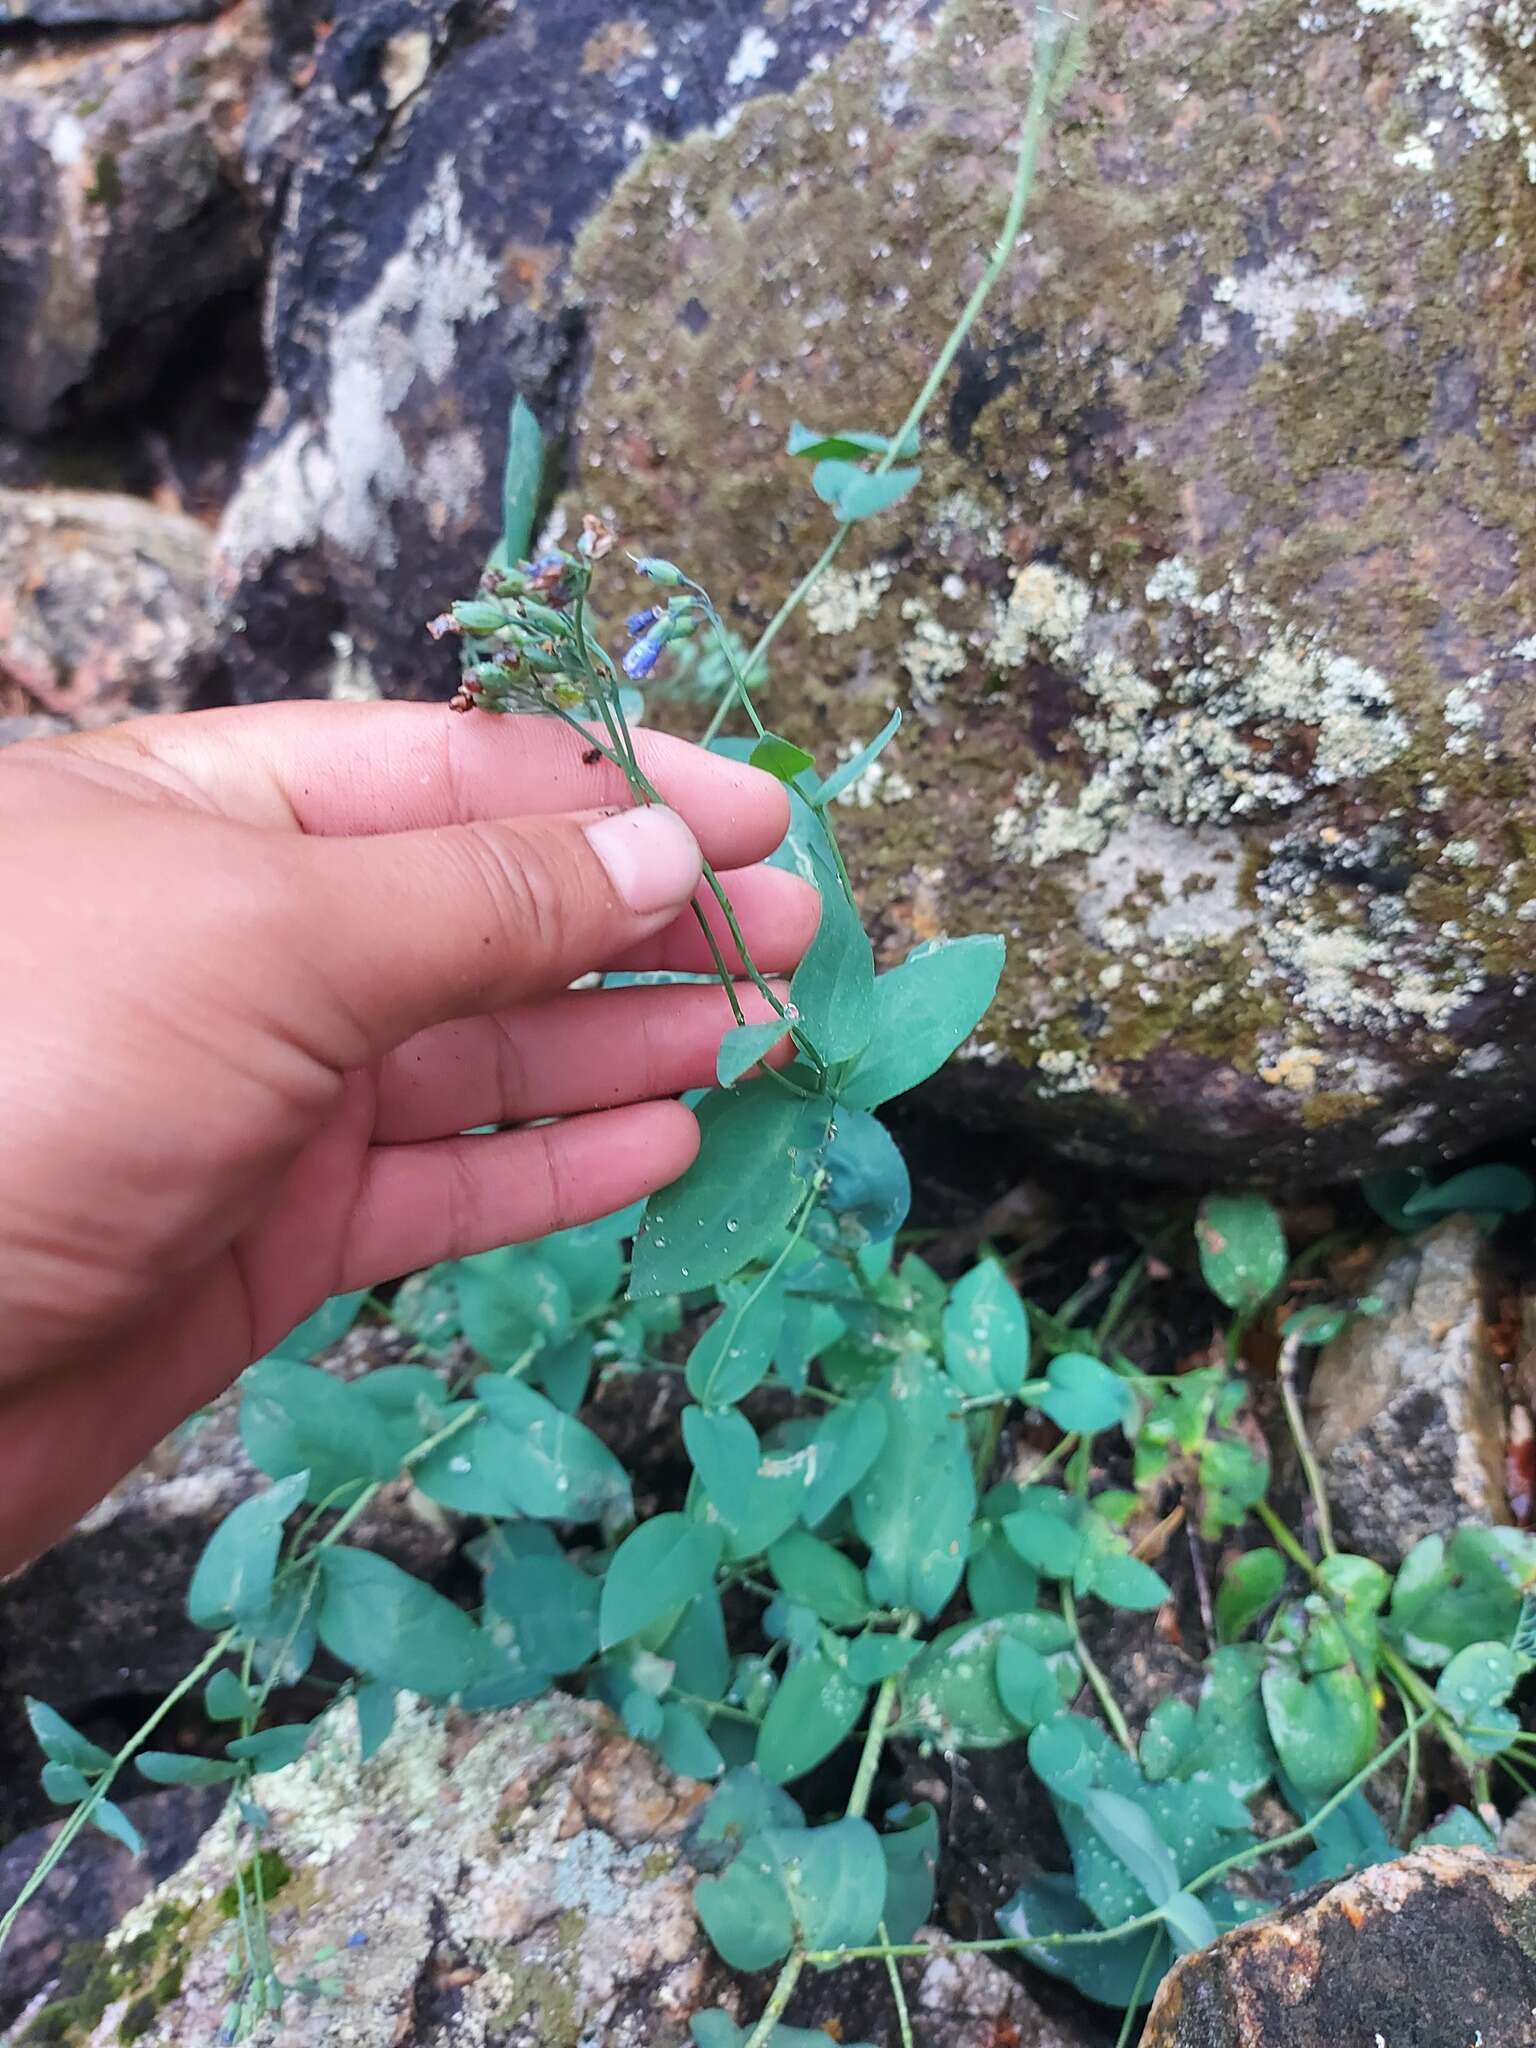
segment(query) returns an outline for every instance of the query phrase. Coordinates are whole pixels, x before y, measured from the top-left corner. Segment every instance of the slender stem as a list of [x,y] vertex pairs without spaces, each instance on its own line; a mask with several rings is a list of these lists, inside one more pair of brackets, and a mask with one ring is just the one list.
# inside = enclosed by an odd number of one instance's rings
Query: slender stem
[[[882,1753],[890,1728],[900,1684],[900,1673],[883,1679],[878,1690],[846,1809],[847,1816],[861,1819],[866,1813]],[[896,1633],[899,1639],[910,1639],[919,1625],[920,1617],[911,1612],[904,1614]]]
[[1130,1263],[1114,1289],[1094,1333],[1095,1349],[1100,1353],[1111,1340],[1146,1273],[1148,1262],[1147,1254],[1141,1253]]
[[[892,438],[873,474],[884,475],[901,459],[938,393],[1017,246],[1032,191],[1054,85],[1071,55],[1053,33],[1047,41],[1046,27],[1054,12],[1043,0],[1036,13],[1036,48],[1029,100],[1022,127],[1014,179],[1002,228],[989,260],[896,434]],[[777,637],[836,558],[852,530],[854,522],[842,522],[832,534],[817,559],[780,606],[746,661],[749,676],[763,663]],[[705,745],[717,736],[732,700],[725,696],[706,732]],[[748,695],[744,679],[738,683],[742,696]]]
[[806,1958],[803,1953],[797,1951],[786,1960],[762,2014],[744,2043],[742,2048],[766,2048],[772,2034],[789,2003],[804,1967]]
[[1317,1564],[1307,1553],[1288,1526],[1280,1517],[1268,1501],[1260,1501],[1253,1510],[1276,1544],[1292,1562],[1308,1576],[1315,1579],[1318,1569]]
[[[887,1957],[930,1957],[950,1953],[998,1953],[1036,1949],[1088,1948],[1114,1942],[1162,1923],[1162,1909],[1154,1909],[1111,1927],[1078,1933],[1022,1935],[935,1944],[886,1944],[808,1952],[801,1960],[818,1966],[858,1960],[877,1960]],[[1255,1843],[1205,1870],[1183,1888],[1196,1894],[1235,1869],[1309,1841],[1316,1830],[1399,1752],[1430,1716],[1422,1714],[1339,1789],[1306,1821],[1281,1836]]]
[[1035,1485],[1062,1461],[1070,1457],[1078,1447],[1079,1437],[1075,1432],[1065,1436],[1048,1452],[1043,1454],[1037,1463],[1023,1477],[1021,1484]]
[[0,1951],[4,1948],[22,1911],[38,1892],[106,1797],[115,1778],[178,1704],[216,1667],[235,1641],[234,1629],[221,1634],[201,1660],[166,1696],[117,1753],[81,1803],[72,1812],[0,1921]]
[[1278,1374],[1282,1403],[1288,1424],[1315,1509],[1319,1541],[1326,1557],[1334,1555],[1336,1550],[1330,1509],[1319,1466],[1309,1438],[1295,1386],[1295,1371],[1299,1346],[1296,1339],[1283,1339],[1281,1346]]
[[820,1192],[820,1178],[818,1175],[794,1218],[789,1235],[770,1266],[763,1272],[749,1294],[734,1311],[720,1350],[722,1360],[728,1356],[740,1325],[788,1261],[804,1236]]
[[[1399,1814],[1397,1833],[1399,1848],[1404,1845],[1411,1819],[1412,1802],[1417,1789],[1419,1770],[1419,1746],[1417,1725],[1413,1724],[1408,1751],[1405,1783]],[[1407,1722],[1412,1723],[1412,1713],[1406,1692],[1394,1678],[1393,1682]]]
[[1208,1869],[1185,1887],[1188,1891],[1198,1893],[1232,1871],[1267,1855],[1277,1854],[1311,1840],[1319,1826],[1359,1791],[1366,1782],[1414,1738],[1431,1716],[1425,1711],[1414,1717],[1400,1734],[1342,1786],[1308,1819],[1287,1832],[1239,1851]]
[[1149,1942],[1146,1953],[1134,1984],[1117,2039],[1116,2048],[1130,2048],[1133,2031],[1136,2027],[1137,2015],[1145,2000],[1145,1989],[1154,1958],[1157,1954],[1160,1944],[1154,1941]]
[[[897,2015],[901,2048],[914,2048],[914,2039],[908,2007],[898,1965],[894,1957],[888,1953],[884,1959]],[[882,1918],[878,1930],[882,1944],[890,1945],[886,1923]]]
[[1083,1638],[1074,1597],[1070,1587],[1064,1582],[1060,1588],[1062,1613],[1074,1639],[1074,1649],[1089,1685],[1093,1690],[1111,1730],[1128,1754],[1134,1757],[1136,1753],[1134,1740],[1107,1678],[1092,1656]]

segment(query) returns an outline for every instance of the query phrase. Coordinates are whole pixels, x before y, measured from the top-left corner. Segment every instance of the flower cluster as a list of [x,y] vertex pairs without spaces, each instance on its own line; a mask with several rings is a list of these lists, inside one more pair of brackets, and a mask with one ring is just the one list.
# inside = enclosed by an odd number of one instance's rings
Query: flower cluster
[[580,616],[595,563],[612,551],[614,536],[599,520],[588,514],[574,552],[555,550],[530,560],[504,566],[493,561],[481,581],[479,597],[456,603],[427,627],[434,639],[457,634],[464,642],[462,679],[449,705],[454,711],[575,710],[590,700],[592,662],[611,668],[606,656],[587,639]]

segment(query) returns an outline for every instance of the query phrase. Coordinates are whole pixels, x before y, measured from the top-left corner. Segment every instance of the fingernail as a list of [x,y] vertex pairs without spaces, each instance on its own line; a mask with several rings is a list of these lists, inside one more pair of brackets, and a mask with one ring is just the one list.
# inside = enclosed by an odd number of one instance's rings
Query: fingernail
[[691,830],[675,812],[655,805],[623,811],[600,819],[585,827],[586,836],[621,898],[632,912],[644,916],[685,904],[694,893],[702,873],[702,854]]

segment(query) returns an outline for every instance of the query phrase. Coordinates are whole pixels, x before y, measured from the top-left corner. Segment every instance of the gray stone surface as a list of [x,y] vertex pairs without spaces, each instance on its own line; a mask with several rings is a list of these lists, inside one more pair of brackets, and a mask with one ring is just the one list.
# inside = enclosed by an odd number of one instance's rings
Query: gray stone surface
[[210,536],[198,522],[135,497],[109,492],[0,489],[0,711],[41,714],[77,727],[94,727],[134,713],[182,709],[206,676],[213,658],[214,638],[208,591]]
[[242,0],[219,19],[113,36],[0,39],[0,173],[6,198],[0,240],[0,428],[37,435],[65,420],[122,411],[143,396],[185,338],[189,321],[222,295],[255,283],[262,253],[259,213],[242,175],[241,154],[250,99],[265,70],[267,39],[260,0]]
[[1504,1489],[1505,1418],[1500,1370],[1490,1342],[1486,1239],[1470,1220],[1456,1217],[1390,1254],[1367,1284],[1387,1304],[1381,1317],[1359,1320],[1323,1350],[1308,1392],[1309,1421],[1341,1543],[1394,1566],[1427,1533],[1447,1533],[1462,1522],[1503,1522],[1510,1519]]
[[[0,1967],[0,2027],[8,2024],[39,1995],[58,1985],[67,1959],[103,1939],[153,1886],[182,1867],[224,1807],[225,1793],[218,1788],[179,1787],[127,1799],[123,1807],[147,1844],[144,1858],[128,1857],[120,1844],[94,1829],[81,1836],[18,1918]],[[0,1913],[8,1911],[63,1824],[57,1821],[15,1836],[0,1853]]]

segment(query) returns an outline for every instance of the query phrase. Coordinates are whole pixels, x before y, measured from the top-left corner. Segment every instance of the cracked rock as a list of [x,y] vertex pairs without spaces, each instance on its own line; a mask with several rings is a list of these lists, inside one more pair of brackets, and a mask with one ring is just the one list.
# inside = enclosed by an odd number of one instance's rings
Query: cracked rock
[[1499,1523],[1509,1520],[1504,1484],[1505,1423],[1500,1371],[1492,1350],[1487,1310],[1487,1244],[1483,1233],[1467,1218],[1454,1218],[1388,1255],[1367,1286],[1387,1304],[1382,1316],[1359,1319],[1323,1350],[1307,1398],[1310,1424],[1341,1541],[1393,1567],[1423,1535],[1449,1532],[1462,1522]]

